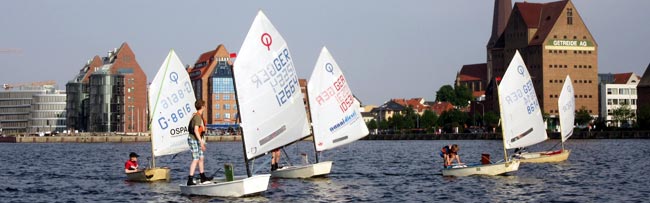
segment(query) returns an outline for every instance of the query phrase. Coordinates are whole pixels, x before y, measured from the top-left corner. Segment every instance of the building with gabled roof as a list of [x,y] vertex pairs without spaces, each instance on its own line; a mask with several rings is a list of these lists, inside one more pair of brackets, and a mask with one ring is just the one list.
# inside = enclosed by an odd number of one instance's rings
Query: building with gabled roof
[[235,129],[238,125],[238,121],[237,117],[238,113],[234,87],[231,56],[223,44],[220,44],[214,49],[201,54],[196,61],[193,67],[187,68],[197,100],[202,100],[206,102],[206,109],[203,115],[209,129]]
[[67,117],[70,121],[66,126],[71,130],[76,130],[94,132],[148,132],[147,97],[147,78],[136,59],[134,53],[125,41],[120,47],[109,51],[106,57],[96,56],[84,66],[74,78],[66,84],[67,99],[66,103]]
[[474,64],[464,65],[461,69],[457,74],[455,84],[457,86],[464,86],[468,88],[472,92],[472,96],[476,98],[485,95],[486,86],[487,82],[487,63],[481,63],[479,64]]
[[[598,45],[580,16],[577,9],[570,0],[544,3],[516,2],[508,19],[505,29],[495,42],[489,43],[488,50],[488,86],[486,93],[485,108],[498,113],[498,101],[495,86],[503,75],[515,53],[518,49],[531,75],[541,109],[556,120],[559,111],[557,104],[564,80],[567,75],[571,75],[576,95],[576,106],[579,110],[583,105],[594,117],[599,114],[597,89],[598,91]],[[558,123],[552,120],[548,126],[552,128]]]

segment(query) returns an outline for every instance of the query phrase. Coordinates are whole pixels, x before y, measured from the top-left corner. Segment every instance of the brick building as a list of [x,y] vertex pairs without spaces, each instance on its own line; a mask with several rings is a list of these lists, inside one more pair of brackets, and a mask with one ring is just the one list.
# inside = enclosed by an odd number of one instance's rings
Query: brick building
[[[598,103],[598,46],[571,0],[545,3],[516,2],[502,32],[494,41],[494,34],[487,46],[488,52],[487,74],[490,81],[486,94],[486,110],[498,112],[497,97],[495,85],[500,81],[516,50],[520,52],[532,77],[535,89],[543,112],[549,113],[552,118],[557,117],[558,112],[557,101],[566,75],[570,75],[573,80],[577,108],[586,107],[590,114],[595,117],[599,114]],[[495,8],[495,12],[506,13],[510,11],[500,10]]]
[[72,121],[66,126],[72,130],[78,130],[94,132],[148,132],[147,97],[147,78],[137,61],[134,53],[126,42],[119,47],[108,52],[107,56],[100,58],[96,56],[84,66],[74,78],[66,84],[67,92],[66,110],[70,112],[67,117]]
[[220,44],[213,50],[201,54],[192,68],[188,68],[189,73],[195,93],[196,99],[205,101],[207,109],[205,110],[203,115],[209,129],[213,130],[220,129],[220,130],[233,129],[238,125],[237,115],[238,115],[232,69],[233,65],[230,56],[224,45]]

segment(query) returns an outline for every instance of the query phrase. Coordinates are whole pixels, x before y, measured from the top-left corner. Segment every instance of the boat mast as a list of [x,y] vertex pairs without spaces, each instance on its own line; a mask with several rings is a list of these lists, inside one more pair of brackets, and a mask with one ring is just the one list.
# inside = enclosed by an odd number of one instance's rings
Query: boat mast
[[[316,143],[315,132],[313,126],[313,116],[311,113],[311,108],[308,108],[307,110],[309,114],[309,118],[308,122],[310,123],[310,128],[312,136],[312,141],[314,146],[314,150],[316,163],[319,163],[319,159],[318,155],[319,153],[316,148]],[[309,102],[309,97],[308,84],[305,91],[305,93],[307,96],[307,104],[310,105]]]
[[231,67],[231,71],[233,80],[233,85],[235,97],[237,108],[237,112],[239,123],[239,127],[241,134],[241,138],[244,159],[247,173],[248,177],[251,177],[252,175],[251,171],[249,167],[249,162],[246,156],[246,148],[244,132],[243,128],[241,127],[242,117],[242,113],[241,115],[239,100],[236,85],[235,73],[234,68],[234,63]]
[[[506,139],[505,135],[506,131],[505,125],[504,118],[500,118],[501,125],[502,131],[503,150],[504,152],[504,161],[507,162],[508,162],[508,158],[506,146]],[[500,99],[499,100],[499,108],[502,113],[503,110],[502,105]],[[497,98],[498,98],[500,93],[498,90],[499,85],[497,83]]]

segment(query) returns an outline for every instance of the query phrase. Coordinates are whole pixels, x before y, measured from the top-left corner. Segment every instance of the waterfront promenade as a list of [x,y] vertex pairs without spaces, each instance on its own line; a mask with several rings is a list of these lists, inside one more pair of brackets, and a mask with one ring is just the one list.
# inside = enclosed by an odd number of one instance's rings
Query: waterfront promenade
[[[36,136],[0,137],[0,142],[9,143],[119,143],[142,142],[150,142],[150,136],[146,134],[127,135],[87,133],[87,134],[47,136],[40,137]],[[496,140],[501,139],[501,133],[459,133],[455,134],[451,133],[445,134],[391,134],[369,135],[362,139],[367,140]],[[650,131],[594,131],[590,132],[584,131],[580,131],[573,134],[570,139],[650,139]],[[206,136],[208,142],[226,142],[241,141],[240,135],[227,135],[225,136]],[[549,133],[550,139],[559,139],[559,133]],[[310,136],[304,140],[311,140]]]

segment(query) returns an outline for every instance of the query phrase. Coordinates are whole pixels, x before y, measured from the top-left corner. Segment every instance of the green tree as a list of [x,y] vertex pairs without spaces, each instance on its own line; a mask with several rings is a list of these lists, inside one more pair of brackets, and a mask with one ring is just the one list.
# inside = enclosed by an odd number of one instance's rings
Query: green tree
[[470,89],[464,86],[457,86],[453,87],[450,85],[443,85],[436,93],[436,101],[443,102],[451,102],[454,106],[465,107],[468,105],[468,101],[470,101],[474,98]]
[[371,120],[366,123],[367,127],[371,130],[377,129],[378,127],[378,125],[376,121],[374,120],[376,119],[373,119]]
[[638,108],[637,120],[637,124],[639,127],[640,128],[646,130],[650,129],[650,106],[644,106],[639,109]]
[[462,132],[462,126],[464,126],[469,121],[469,117],[468,114],[457,109],[451,109],[453,110],[446,111],[441,114],[439,120],[438,119],[440,126],[444,127],[446,131],[450,131],[454,129],[453,128],[457,127],[461,127],[459,130]]
[[439,88],[439,89],[436,93],[436,101],[443,102],[452,102],[457,99],[456,98],[454,88],[450,85],[445,85]]
[[438,119],[437,113],[436,115],[433,111],[427,109],[427,110],[424,111],[420,119],[420,128],[423,128],[429,130],[436,126],[436,123]]
[[613,121],[620,125],[621,124],[625,123],[633,118],[633,113],[629,105],[625,104],[624,104],[613,110],[612,115],[612,117]]
[[382,121],[381,119],[378,123],[378,128],[381,130],[385,130],[389,129],[389,125],[387,120],[382,119]]
[[461,86],[463,85],[459,86],[455,86],[454,93],[455,91],[456,100],[455,98],[455,103],[453,102],[452,101],[453,105],[457,106],[466,107],[468,104],[469,106],[469,101],[472,101],[473,99],[472,91],[468,88],[465,86]]
[[589,113],[585,106],[582,106],[577,112],[575,115],[575,123],[578,125],[585,125],[587,124],[593,119]]
[[486,125],[492,128],[495,127],[497,127],[499,121],[499,117],[496,113],[492,112],[486,112],[484,116],[484,118]]

